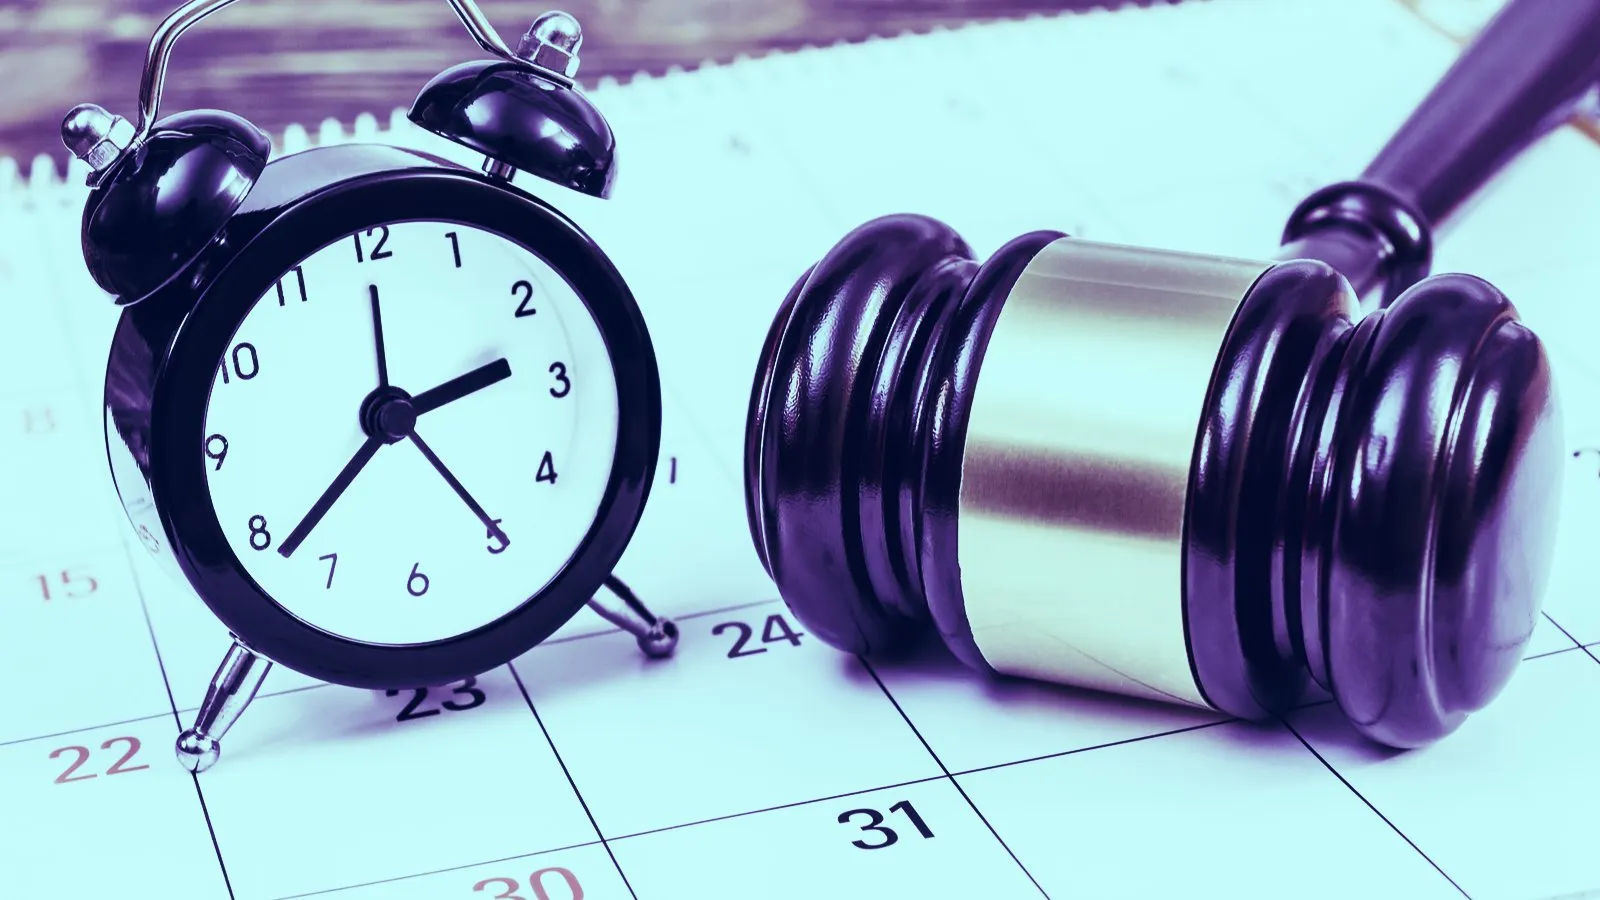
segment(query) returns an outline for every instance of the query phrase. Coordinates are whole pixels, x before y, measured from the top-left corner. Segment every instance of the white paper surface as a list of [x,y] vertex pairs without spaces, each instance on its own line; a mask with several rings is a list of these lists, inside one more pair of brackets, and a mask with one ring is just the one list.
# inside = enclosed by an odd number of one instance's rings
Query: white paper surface
[[[632,898],[1391,897],[1548,898],[1600,891],[1600,607],[1594,544],[1600,520],[1600,144],[1569,127],[1514,165],[1443,237],[1436,271],[1472,271],[1502,286],[1553,348],[1566,404],[1571,457],[1557,574],[1529,660],[1493,707],[1437,746],[1404,754],[1376,753],[1323,705],[1264,726],[1037,684],[992,684],[939,653],[869,670],[809,636],[730,658],[735,629],[786,614],[752,551],[738,479],[749,381],[771,313],[800,272],[850,229],[878,213],[917,211],[944,217],[983,254],[1031,227],[1195,251],[1267,257],[1293,204],[1318,184],[1354,175],[1454,58],[1455,46],[1392,0],[1213,0],[1171,7],[1033,19],[775,57],[593,90],[619,137],[621,172],[615,199],[602,203],[519,178],[589,229],[630,279],[653,330],[667,393],[661,479],[619,574],[684,629],[676,659],[646,662],[628,637],[584,612],[553,640],[476,682],[486,701],[473,709],[396,722],[406,698],[321,684],[279,667],[229,737],[221,764],[196,780],[177,766],[170,751],[229,641],[199,600],[137,553],[106,476],[97,399],[114,311],[84,273],[77,245],[82,179],[27,178],[42,163],[0,168],[0,459],[0,675],[10,689],[0,731],[0,897],[67,897]],[[360,122],[359,137],[418,145],[476,166],[477,158],[394,117]],[[346,139],[337,126],[306,125],[321,141]],[[280,152],[304,147],[303,130],[280,140]]]

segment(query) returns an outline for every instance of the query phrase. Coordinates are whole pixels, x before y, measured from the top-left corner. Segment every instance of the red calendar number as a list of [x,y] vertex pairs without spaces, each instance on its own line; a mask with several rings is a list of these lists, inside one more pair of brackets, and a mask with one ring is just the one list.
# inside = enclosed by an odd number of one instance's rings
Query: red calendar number
[[[134,736],[111,738],[100,745],[100,750],[112,750],[115,745],[126,743],[127,749],[103,774],[108,776],[133,772],[149,768],[148,764],[133,766],[127,765],[139,751],[141,746],[139,740]],[[97,778],[99,773],[73,774],[91,758],[92,752],[86,747],[74,745],[56,749],[49,754],[49,758],[57,759],[68,753],[73,753],[76,757],[66,770],[54,779],[54,783],[60,784]]]
[[71,570],[62,570],[54,575],[39,574],[35,579],[38,584],[43,600],[47,602],[58,599],[87,597],[98,590],[98,581],[91,576],[75,573]]
[[[576,877],[570,870],[560,867],[549,867],[532,872],[528,877],[528,887],[533,893],[533,900],[583,900],[584,892]],[[503,892],[494,895],[494,900],[531,900],[516,892],[521,888],[518,882],[509,878],[498,877],[481,880],[473,886],[473,892],[484,892],[492,886],[503,887]],[[565,894],[559,896],[550,894],[545,885],[546,875],[555,875],[565,882],[567,890]]]

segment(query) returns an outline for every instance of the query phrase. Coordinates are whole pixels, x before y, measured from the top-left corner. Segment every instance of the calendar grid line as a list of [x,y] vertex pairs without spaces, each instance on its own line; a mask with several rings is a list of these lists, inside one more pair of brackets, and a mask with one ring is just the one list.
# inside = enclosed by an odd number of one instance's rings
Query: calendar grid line
[[[122,530],[118,540],[121,558],[126,566],[152,646],[175,726],[181,732],[183,724],[171,681],[156,633],[147,598],[127,532]],[[81,344],[83,335],[72,327],[70,307],[63,304],[57,306],[53,318],[71,358],[67,366],[80,401],[89,409],[98,403],[92,388],[94,382],[85,371],[85,357]],[[236,897],[201,783],[197,773],[191,772],[190,777],[225,888],[230,900]],[[49,278],[58,295],[64,293],[59,268],[49,265]],[[50,247],[40,247],[43,258],[51,258]],[[35,238],[42,240],[44,231],[35,231]]]
[[1546,612],[1541,612],[1546,619],[1574,644],[1574,648],[1582,651],[1600,665],[1600,657],[1596,656],[1592,648],[1600,645],[1600,641],[1593,644],[1586,645],[1576,639],[1572,633],[1558,622]]
[[1392,830],[1426,861],[1463,896],[1471,900],[1471,896],[1459,883],[1425,852],[1384,813],[1327,760],[1294,726],[1285,719],[1280,719],[1285,728],[1333,775]]
[[591,825],[602,847],[606,852],[633,900],[638,900],[637,895],[598,824],[590,807],[576,783],[565,760],[556,746],[525,685],[513,663],[508,663],[507,667],[550,748],[568,783]]
[[856,657],[943,773],[988,830],[1044,898],[1049,899],[1049,895],[998,832],[932,747],[869,662],[858,653]]
[[606,838],[607,842],[618,842],[697,826],[828,802],[883,791],[938,782],[948,777],[941,774],[854,790],[748,810],[647,829]]
[[297,900],[388,884],[435,875],[526,859],[599,845],[602,841],[598,840],[583,842],[488,860],[484,860],[420,872],[312,891],[278,896],[271,900]]
[[952,777],[964,776],[988,772],[1020,765],[1054,759],[1067,756],[1139,743],[1156,739],[1233,724],[1248,724],[1237,718],[1225,718],[1212,721],[1109,742],[1050,753],[1037,755],[1021,759],[979,766],[968,769],[953,771]]
[[83,727],[77,727],[47,734],[23,737],[0,741],[0,748],[37,741],[46,740],[77,734],[165,718],[171,715],[167,710],[156,713]]

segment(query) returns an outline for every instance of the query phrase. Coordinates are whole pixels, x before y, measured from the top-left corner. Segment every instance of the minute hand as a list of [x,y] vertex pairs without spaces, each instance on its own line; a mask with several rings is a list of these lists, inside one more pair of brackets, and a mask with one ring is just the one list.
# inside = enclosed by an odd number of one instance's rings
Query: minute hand
[[420,415],[450,403],[507,378],[512,374],[507,359],[502,358],[475,369],[416,395],[412,399],[412,407],[416,414]]

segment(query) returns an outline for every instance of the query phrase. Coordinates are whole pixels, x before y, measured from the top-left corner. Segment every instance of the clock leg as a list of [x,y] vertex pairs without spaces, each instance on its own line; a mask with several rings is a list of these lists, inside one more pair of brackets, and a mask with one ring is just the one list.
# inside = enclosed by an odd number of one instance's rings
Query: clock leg
[[212,679],[192,727],[181,734],[176,743],[176,754],[180,763],[190,771],[197,774],[210,768],[220,756],[220,741],[253,699],[273,664],[236,641],[229,649]]
[[622,601],[623,607],[609,606],[601,602],[598,596],[588,601],[588,606],[605,619],[635,636],[641,650],[651,658],[665,658],[673,653],[680,633],[674,622],[651,613],[624,582],[613,575],[607,577],[604,585]]

